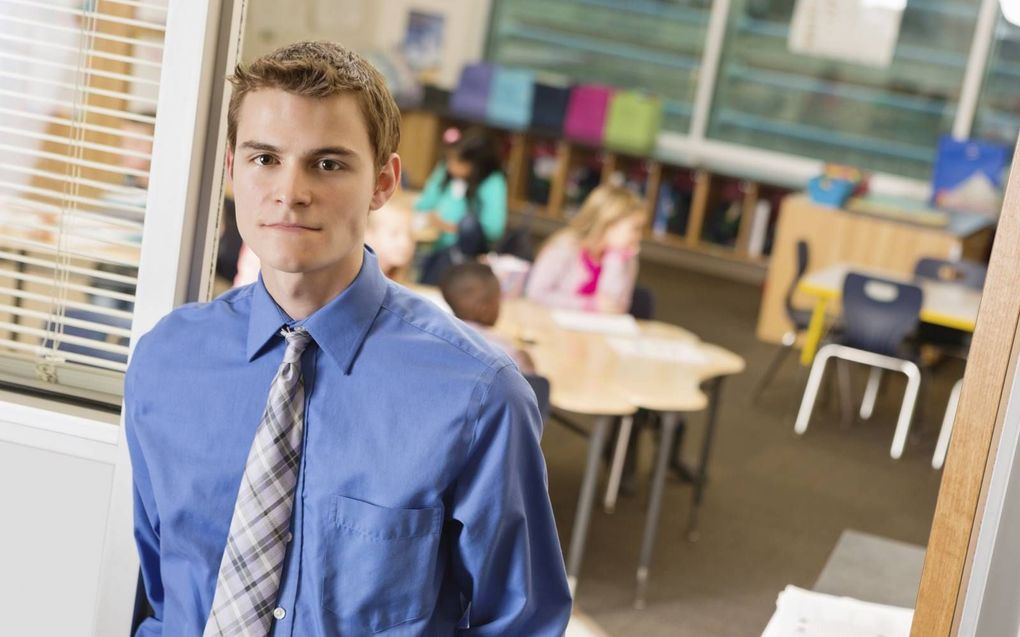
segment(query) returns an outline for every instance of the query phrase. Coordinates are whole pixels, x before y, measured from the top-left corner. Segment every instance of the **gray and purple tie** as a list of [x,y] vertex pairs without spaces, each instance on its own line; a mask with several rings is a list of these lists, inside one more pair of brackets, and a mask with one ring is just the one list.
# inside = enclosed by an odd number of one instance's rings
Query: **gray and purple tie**
[[204,631],[204,637],[264,637],[270,633],[287,546],[296,483],[300,466],[304,419],[304,390],[301,373],[301,355],[312,339],[303,328],[280,331],[288,343],[283,361],[271,385],[267,404],[248,456],[231,521],[229,533],[218,576],[211,612]]

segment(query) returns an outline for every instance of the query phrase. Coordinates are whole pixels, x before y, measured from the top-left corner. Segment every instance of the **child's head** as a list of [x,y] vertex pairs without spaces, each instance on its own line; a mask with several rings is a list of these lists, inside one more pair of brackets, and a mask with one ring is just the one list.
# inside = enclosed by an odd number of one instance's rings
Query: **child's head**
[[620,186],[602,185],[592,191],[583,203],[578,213],[570,222],[570,227],[579,239],[584,247],[593,252],[600,252],[605,249],[634,250],[638,248],[642,232],[647,221],[648,213],[642,200],[634,193],[628,189]]
[[482,129],[476,128],[471,128],[458,135],[452,136],[453,140],[446,145],[446,169],[449,176],[453,178],[466,180],[471,191],[490,175],[501,169],[501,162],[499,153],[495,143],[488,133]]
[[497,278],[489,266],[478,262],[469,262],[453,266],[447,270],[440,282],[440,288],[444,299],[458,318],[488,326],[494,325],[498,319],[500,308],[500,286]]
[[407,278],[408,270],[414,255],[415,243],[413,235],[413,214],[410,209],[389,203],[370,213],[365,235],[365,243],[372,247],[376,254],[380,267],[385,275],[393,280],[402,281]]

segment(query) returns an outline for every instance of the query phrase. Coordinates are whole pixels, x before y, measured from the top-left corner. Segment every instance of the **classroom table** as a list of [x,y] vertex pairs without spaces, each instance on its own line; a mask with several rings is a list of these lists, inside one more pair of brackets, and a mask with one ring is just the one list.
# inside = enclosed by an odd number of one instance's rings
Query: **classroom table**
[[634,414],[638,407],[663,412],[662,429],[654,471],[637,575],[636,606],[643,606],[663,496],[670,452],[681,414],[706,410],[706,428],[695,477],[689,531],[695,532],[706,481],[708,463],[717,423],[719,399],[723,377],[743,371],[744,359],[718,346],[704,343],[694,334],[679,327],[655,321],[637,321],[635,333],[627,335],[568,329],[556,321],[557,313],[521,298],[505,301],[496,330],[523,345],[534,360],[537,371],[551,381],[551,405],[557,409],[596,417],[589,438],[587,460],[568,550],[567,570],[572,592],[576,592],[603,451],[613,418]]
[[823,335],[829,304],[841,297],[845,277],[848,272],[856,272],[893,281],[917,284],[923,291],[923,302],[920,314],[921,321],[967,332],[974,332],[981,295],[981,291],[957,283],[924,279],[913,280],[902,275],[872,268],[861,268],[848,263],[840,263],[808,273],[798,284],[798,290],[814,297],[815,302],[810,323],[804,339],[801,361],[804,365],[810,365]]

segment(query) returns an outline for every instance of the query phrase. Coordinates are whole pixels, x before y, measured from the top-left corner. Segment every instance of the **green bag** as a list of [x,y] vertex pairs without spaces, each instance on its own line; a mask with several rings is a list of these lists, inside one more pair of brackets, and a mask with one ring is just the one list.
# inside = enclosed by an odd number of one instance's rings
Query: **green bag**
[[662,100],[658,97],[637,91],[617,91],[611,100],[608,111],[604,136],[604,144],[608,147],[643,154],[651,151],[655,146],[658,132],[661,125],[663,110]]

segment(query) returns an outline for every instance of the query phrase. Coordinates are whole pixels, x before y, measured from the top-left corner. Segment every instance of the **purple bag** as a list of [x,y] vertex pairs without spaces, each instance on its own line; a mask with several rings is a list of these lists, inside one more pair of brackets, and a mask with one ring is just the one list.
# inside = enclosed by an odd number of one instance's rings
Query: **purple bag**
[[483,63],[477,63],[464,66],[457,86],[450,100],[449,106],[451,111],[456,114],[480,121],[484,120],[487,114],[494,69],[494,65]]
[[564,132],[567,137],[597,145],[602,144],[608,107],[613,94],[613,88],[604,85],[588,84],[575,86],[571,92],[564,125]]

